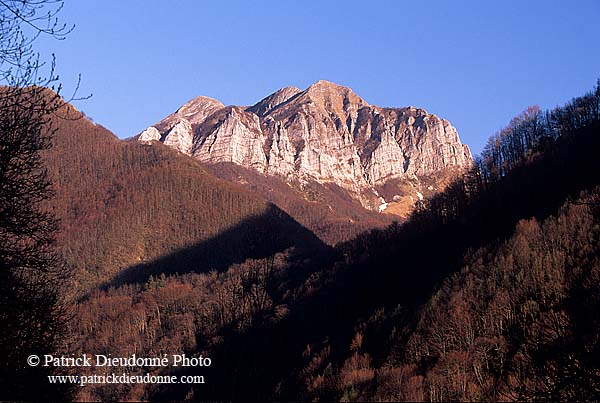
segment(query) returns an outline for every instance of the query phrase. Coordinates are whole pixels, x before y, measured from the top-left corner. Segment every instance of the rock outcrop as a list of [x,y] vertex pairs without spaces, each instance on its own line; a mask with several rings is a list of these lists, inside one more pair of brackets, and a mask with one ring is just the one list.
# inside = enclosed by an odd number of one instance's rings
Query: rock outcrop
[[188,102],[173,114],[139,134],[138,140],[144,142],[159,141],[203,162],[231,162],[270,175],[277,175],[287,180],[301,183],[313,180],[319,183],[333,183],[346,190],[365,207],[383,212],[393,200],[386,201],[376,190],[392,180],[408,180],[415,188],[410,200],[423,198],[418,178],[426,176],[431,179],[438,172],[458,172],[470,166],[472,159],[468,146],[462,144],[455,128],[447,121],[418,108],[386,108],[370,105],[348,88],[325,81],[319,81],[303,91],[294,87],[286,87],[270,95],[251,107],[225,106],[212,98],[198,97]]

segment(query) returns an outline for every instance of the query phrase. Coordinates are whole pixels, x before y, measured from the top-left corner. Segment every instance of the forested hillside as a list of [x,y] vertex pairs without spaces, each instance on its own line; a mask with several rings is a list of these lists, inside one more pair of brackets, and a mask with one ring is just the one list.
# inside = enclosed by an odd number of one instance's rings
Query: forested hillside
[[[57,185],[56,211],[64,217],[61,242],[71,262],[91,262],[84,295],[77,303],[69,347],[76,355],[88,351],[116,356],[179,353],[208,356],[215,362],[210,368],[177,370],[177,374],[202,374],[211,381],[202,385],[93,385],[78,391],[80,400],[173,399],[398,401],[402,400],[596,400],[600,395],[598,297],[599,290],[600,186],[600,88],[547,113],[531,107],[492,138],[471,171],[448,186],[444,192],[423,203],[407,222],[370,231],[329,249],[280,210],[207,174],[193,161],[161,147],[122,143],[83,120],[64,121],[52,162]],[[63,150],[77,150],[77,136],[63,134],[80,124],[110,152],[104,154],[88,145],[70,156],[59,154],[63,140]],[[134,245],[144,245],[145,257],[140,260]]]
[[[159,144],[149,145],[121,141],[101,126],[95,125],[69,105],[63,105],[52,118],[53,146],[44,156],[53,185],[54,196],[48,206],[61,221],[56,244],[67,265],[74,269],[70,288],[61,291],[77,304],[73,307],[70,334],[62,347],[73,353],[88,353],[127,356],[134,350],[140,355],[204,351],[224,344],[223,334],[242,331],[252,326],[261,315],[275,322],[286,315],[285,299],[294,298],[288,292],[295,289],[327,259],[329,249],[314,235],[277,207],[258,195],[216,178],[190,158]],[[78,399],[147,399],[151,391],[138,386],[99,385],[75,390]]]
[[319,241],[286,214],[259,196],[215,178],[200,167],[196,162],[160,145],[151,146],[120,141],[106,129],[91,122],[68,104],[55,113],[53,120],[53,147],[45,156],[55,193],[50,206],[61,221],[58,243],[67,263],[77,268],[76,282],[78,291],[85,292],[100,284],[109,284],[115,276],[120,275],[118,281],[124,281],[122,270],[136,265],[140,267],[184,248],[189,254],[180,257],[176,264],[162,270],[167,272],[208,271],[241,262],[247,258],[269,255],[293,245],[319,247]]
[[[598,264],[598,199],[596,187],[600,182],[597,154],[600,147],[598,108],[599,90],[546,113],[531,108],[493,138],[472,171],[422,207],[407,223],[369,232],[336,248],[337,260],[310,276],[286,303],[285,317],[275,322],[256,324],[242,332],[231,333],[222,348],[211,352],[223,365],[215,373],[220,383],[201,390],[205,398],[356,400],[445,400],[566,399],[595,400],[600,394],[597,370],[599,324],[596,297],[599,291]],[[191,390],[167,388],[153,397],[184,396]]]
[[596,400],[600,391],[600,378],[597,371],[599,330],[598,311],[600,224],[599,187],[572,202],[565,204],[557,214],[540,221],[534,218],[519,221],[512,235],[506,240],[494,242],[466,253],[458,271],[442,280],[424,305],[415,303],[415,296],[406,293],[409,283],[395,282],[397,306],[392,305],[392,290],[388,291],[390,303],[373,308],[370,315],[364,310],[354,325],[352,338],[340,352],[332,346],[319,350],[302,371],[309,396],[327,396],[332,399],[390,401],[559,400]]

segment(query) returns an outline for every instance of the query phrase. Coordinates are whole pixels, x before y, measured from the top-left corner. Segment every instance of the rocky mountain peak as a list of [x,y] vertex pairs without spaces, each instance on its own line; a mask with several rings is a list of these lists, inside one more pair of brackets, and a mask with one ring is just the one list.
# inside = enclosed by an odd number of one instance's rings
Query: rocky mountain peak
[[386,108],[370,105],[349,88],[321,80],[302,91],[295,87],[284,87],[248,108],[232,106],[226,107],[220,102],[208,97],[195,98],[138,136],[139,141],[159,141],[206,163],[230,162],[256,170],[265,175],[275,175],[295,183],[307,183],[313,181],[323,184],[332,183],[346,190],[365,207],[375,210],[384,210],[394,201],[409,196],[408,206],[428,193],[420,179],[428,177],[428,188],[435,189],[445,181],[434,179],[438,173],[456,172],[467,168],[473,162],[467,146],[461,143],[456,129],[446,120],[415,107],[397,108]]
[[187,102],[182,106],[172,115],[171,115],[174,119],[170,119],[164,123],[169,123],[175,119],[185,119],[191,124],[197,124],[201,123],[212,113],[219,109],[224,107],[224,104],[217,100],[206,96],[199,96]]
[[320,80],[307,88],[302,95],[298,97],[298,101],[311,101],[323,109],[339,116],[345,114],[350,110],[357,110],[369,104],[356,94],[349,88],[324,80]]
[[285,87],[278,90],[274,93],[266,97],[254,105],[248,108],[247,110],[256,114],[262,117],[275,108],[284,103],[298,94],[302,92],[299,88],[291,86]]
[[355,94],[351,88],[344,86],[325,80],[319,80],[311,85],[305,90],[307,93],[316,94],[350,94],[354,97],[361,98]]
[[176,113],[185,114],[190,114],[194,113],[203,108],[208,107],[214,106],[223,107],[224,105],[219,101],[213,98],[205,96],[199,96],[194,98],[187,102],[176,111]]

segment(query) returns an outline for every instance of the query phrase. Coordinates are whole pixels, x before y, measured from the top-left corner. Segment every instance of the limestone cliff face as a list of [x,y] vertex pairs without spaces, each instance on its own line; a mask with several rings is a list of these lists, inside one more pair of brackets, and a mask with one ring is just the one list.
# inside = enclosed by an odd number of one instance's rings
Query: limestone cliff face
[[319,81],[303,91],[294,87],[285,87],[250,107],[226,106],[215,100],[205,97],[195,98],[155,125],[140,133],[138,140],[144,142],[159,141],[203,162],[231,162],[270,175],[277,175],[289,180],[304,182],[312,180],[322,183],[334,183],[347,191],[367,208],[385,210],[388,202],[375,190],[392,180],[406,180],[415,183],[415,196],[422,197],[418,184],[420,176],[430,178],[437,172],[459,171],[468,167],[472,160],[469,148],[460,141],[457,131],[449,122],[418,108],[384,108],[370,105],[348,88],[325,81]]

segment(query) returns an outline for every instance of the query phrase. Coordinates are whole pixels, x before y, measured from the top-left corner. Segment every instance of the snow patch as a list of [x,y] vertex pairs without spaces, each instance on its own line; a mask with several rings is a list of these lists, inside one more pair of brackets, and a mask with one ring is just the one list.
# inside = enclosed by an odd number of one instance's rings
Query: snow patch
[[423,200],[424,198],[423,194],[418,191],[416,191],[416,194],[419,199],[419,200]]

